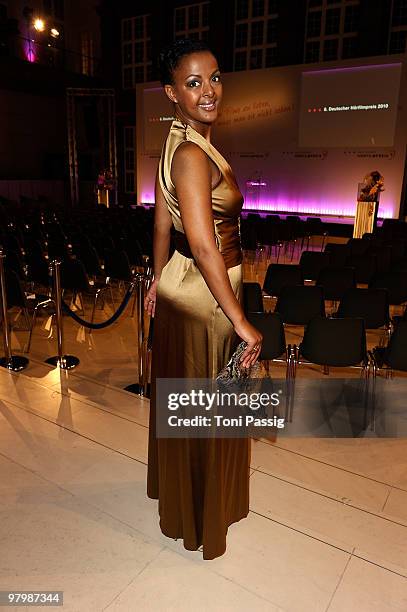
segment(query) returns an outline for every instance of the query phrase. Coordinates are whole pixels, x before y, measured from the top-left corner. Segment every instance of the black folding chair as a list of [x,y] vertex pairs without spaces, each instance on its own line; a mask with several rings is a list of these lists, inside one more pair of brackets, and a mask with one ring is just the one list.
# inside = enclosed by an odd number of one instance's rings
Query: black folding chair
[[388,292],[384,289],[360,288],[352,288],[347,291],[342,298],[337,312],[335,316],[342,318],[361,318],[364,320],[366,329],[383,329],[384,333],[379,344],[383,345],[390,336],[391,329],[389,307]]
[[374,362],[375,372],[382,370],[386,372],[386,377],[392,377],[395,369],[396,370],[407,372],[407,319],[400,321],[394,330],[387,347],[375,347],[372,352]]
[[347,290],[356,287],[355,270],[351,267],[345,267],[329,266],[322,269],[317,278],[316,285],[323,287],[324,299],[327,300],[338,301],[343,297]]
[[315,281],[323,268],[327,267],[330,263],[330,257],[328,252],[303,251],[301,255],[300,262],[300,267],[301,267],[304,280],[311,280]]
[[298,285],[296,286],[287,286],[283,287],[277,300],[275,311],[279,313],[284,324],[295,325],[306,325],[315,317],[320,316],[325,317],[325,306],[322,287],[316,286],[310,286]]
[[270,264],[267,269],[267,270],[263,286],[263,290],[266,295],[272,297],[278,297],[283,287],[289,285],[298,285],[303,284],[303,278],[301,268],[299,265],[282,264]]
[[329,367],[347,367],[360,369],[366,379],[369,375],[369,359],[366,347],[366,337],[364,321],[360,318],[330,318],[316,317],[310,321],[305,330],[304,337],[296,352],[294,376],[298,365],[305,364],[314,364],[323,366],[325,374],[329,374]]

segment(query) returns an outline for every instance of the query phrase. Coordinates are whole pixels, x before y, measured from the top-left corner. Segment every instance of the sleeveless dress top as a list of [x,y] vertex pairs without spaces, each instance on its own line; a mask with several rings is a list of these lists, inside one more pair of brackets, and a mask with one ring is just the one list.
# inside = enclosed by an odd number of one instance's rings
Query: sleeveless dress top
[[220,177],[217,183],[212,189],[212,206],[214,221],[215,238],[218,248],[223,256],[227,269],[242,263],[242,256],[240,236],[240,220],[239,216],[243,205],[243,198],[235,179],[233,172],[229,164],[211,143],[190,126],[178,120],[174,120],[163,148],[159,166],[159,182],[173,220],[173,224],[176,231],[175,242],[177,250],[186,255],[192,257],[188,247],[183,227],[175,188],[171,178],[171,167],[173,156],[178,146],[185,141],[194,142],[203,150],[219,169]]

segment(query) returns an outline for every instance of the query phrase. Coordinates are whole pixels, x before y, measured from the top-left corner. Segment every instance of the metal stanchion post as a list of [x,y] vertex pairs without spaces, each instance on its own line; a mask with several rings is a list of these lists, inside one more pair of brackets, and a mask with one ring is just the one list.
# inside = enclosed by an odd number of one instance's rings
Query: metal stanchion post
[[67,370],[75,368],[80,362],[77,357],[70,355],[65,355],[63,351],[63,331],[62,308],[62,301],[60,277],[60,268],[61,262],[57,260],[52,261],[53,287],[53,300],[55,305],[57,333],[58,351],[58,355],[47,359],[45,362],[60,368]]
[[[152,320],[150,317],[148,325],[148,332],[146,335],[145,340],[143,344],[143,360],[144,364],[143,375],[144,395],[150,398],[150,387],[149,378],[151,361],[152,339]],[[152,279],[152,269],[150,266],[149,261],[147,261],[146,269],[146,273],[144,279],[144,295],[148,292]]]
[[146,291],[151,281],[151,269],[148,256],[143,256],[143,266],[146,273],[137,273],[135,276],[136,281],[137,303],[137,334],[138,362],[139,382],[125,387],[125,390],[132,392],[141,396],[149,397],[150,393],[150,385],[148,381],[148,339],[145,328],[144,309],[144,300]]
[[0,246],[0,275],[1,293],[2,311],[3,333],[3,338],[5,357],[0,358],[0,366],[6,368],[15,372],[20,371],[26,368],[29,362],[28,358],[21,356],[13,356],[11,348],[10,330],[9,326],[8,315],[7,294],[4,267],[4,263],[5,255],[2,248]]

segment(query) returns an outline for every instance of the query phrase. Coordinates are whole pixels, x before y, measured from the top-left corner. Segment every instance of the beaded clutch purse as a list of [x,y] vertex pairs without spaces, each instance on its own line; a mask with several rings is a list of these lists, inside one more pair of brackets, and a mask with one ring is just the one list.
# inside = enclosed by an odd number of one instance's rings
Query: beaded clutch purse
[[240,363],[240,359],[247,346],[247,342],[242,341],[237,347],[226,365],[218,374],[215,380],[223,386],[241,385],[253,374],[254,370],[258,370],[258,364],[256,364],[250,368],[244,368]]

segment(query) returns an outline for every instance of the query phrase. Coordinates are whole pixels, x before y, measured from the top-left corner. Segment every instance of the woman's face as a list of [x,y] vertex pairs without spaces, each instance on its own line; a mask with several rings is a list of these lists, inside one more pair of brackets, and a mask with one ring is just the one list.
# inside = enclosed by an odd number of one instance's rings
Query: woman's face
[[165,85],[166,95],[178,105],[177,109],[180,116],[192,124],[212,124],[218,117],[218,108],[222,98],[222,86],[219,68],[215,58],[209,51],[198,51],[183,57],[173,74],[174,85]]

